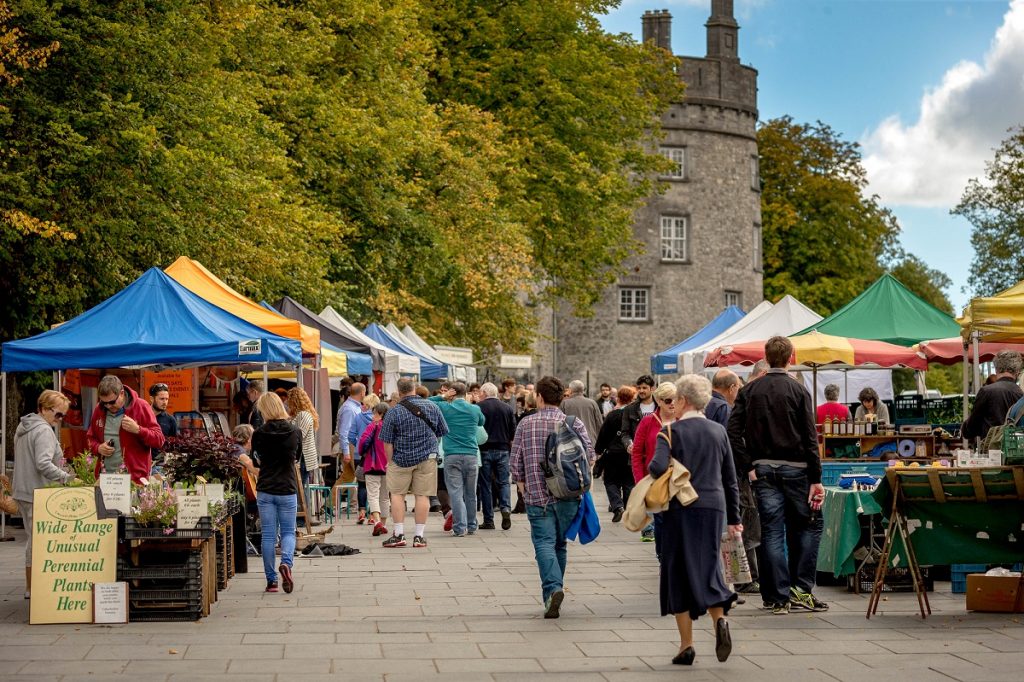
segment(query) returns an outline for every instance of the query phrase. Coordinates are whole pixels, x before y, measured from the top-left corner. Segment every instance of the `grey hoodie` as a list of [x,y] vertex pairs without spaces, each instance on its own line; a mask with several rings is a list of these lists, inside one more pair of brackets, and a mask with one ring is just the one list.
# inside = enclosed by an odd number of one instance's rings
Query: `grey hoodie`
[[34,490],[53,482],[67,482],[74,476],[63,469],[64,453],[52,426],[37,412],[22,416],[15,435],[14,451],[15,463],[13,486],[13,498],[18,501],[32,503],[34,498]]

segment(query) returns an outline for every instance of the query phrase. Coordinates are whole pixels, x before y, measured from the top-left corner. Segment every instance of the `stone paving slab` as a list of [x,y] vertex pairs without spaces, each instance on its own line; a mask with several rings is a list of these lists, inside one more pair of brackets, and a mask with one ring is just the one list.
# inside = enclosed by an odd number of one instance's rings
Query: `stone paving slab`
[[[341,558],[295,559],[296,592],[265,594],[261,560],[250,559],[250,573],[237,575],[204,620],[196,623],[142,623],[112,626],[74,625],[27,625],[28,603],[22,599],[22,542],[0,543],[0,672],[3,682],[22,680],[169,682],[176,680],[316,681],[377,682],[483,681],[650,682],[665,679],[711,682],[773,678],[787,682],[933,682],[1020,682],[1024,677],[1024,616],[966,613],[963,596],[949,593],[949,583],[939,583],[931,598],[934,616],[921,620],[913,594],[887,594],[876,617],[865,619],[867,596],[821,587],[818,595],[831,605],[829,612],[774,616],[755,607],[760,598],[754,594],[731,614],[735,652],[725,665],[715,661],[710,618],[695,623],[694,640],[699,655],[692,669],[670,665],[678,644],[673,618],[659,616],[657,564],[651,546],[602,515],[601,539],[587,546],[571,545],[562,618],[543,620],[539,583],[525,517],[515,515],[512,531],[481,531],[467,539],[442,536],[437,514],[430,519],[427,549],[384,550],[366,527],[343,520],[329,540],[361,548],[362,554]],[[603,510],[603,491],[594,503]]]

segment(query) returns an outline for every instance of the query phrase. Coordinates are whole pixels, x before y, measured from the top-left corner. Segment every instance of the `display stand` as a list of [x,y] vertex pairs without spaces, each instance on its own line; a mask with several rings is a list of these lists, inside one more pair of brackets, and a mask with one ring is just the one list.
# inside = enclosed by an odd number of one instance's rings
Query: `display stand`
[[922,619],[931,614],[930,605],[917,560],[910,540],[905,518],[900,511],[902,492],[899,476],[894,472],[887,472],[887,477],[893,490],[891,511],[888,528],[884,537],[883,547],[877,563],[874,581],[866,615],[868,619],[877,612],[877,608],[881,598],[886,572],[889,566],[896,538],[900,539],[906,549],[908,565],[915,594],[917,598]]

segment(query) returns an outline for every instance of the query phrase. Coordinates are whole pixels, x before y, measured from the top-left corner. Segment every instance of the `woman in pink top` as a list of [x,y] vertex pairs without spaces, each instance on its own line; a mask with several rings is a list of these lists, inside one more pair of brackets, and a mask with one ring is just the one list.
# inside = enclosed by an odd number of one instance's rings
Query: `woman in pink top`
[[650,462],[654,458],[657,435],[665,425],[672,423],[675,419],[674,404],[676,393],[676,386],[669,382],[664,382],[655,389],[653,396],[657,406],[653,413],[644,416],[638,424],[634,438],[631,459],[634,478],[637,482],[647,475]]
[[848,407],[838,402],[840,390],[837,384],[828,384],[824,390],[825,397],[827,402],[818,406],[816,413],[816,421],[818,425],[823,424],[826,418],[845,420],[851,419],[851,414]]
[[371,425],[367,426],[359,441],[357,448],[362,464],[367,490],[367,499],[373,536],[383,535],[387,533],[386,522],[390,512],[390,496],[386,483],[387,459],[383,442],[378,438],[382,425],[382,419],[389,409],[388,403],[382,402],[374,406]]

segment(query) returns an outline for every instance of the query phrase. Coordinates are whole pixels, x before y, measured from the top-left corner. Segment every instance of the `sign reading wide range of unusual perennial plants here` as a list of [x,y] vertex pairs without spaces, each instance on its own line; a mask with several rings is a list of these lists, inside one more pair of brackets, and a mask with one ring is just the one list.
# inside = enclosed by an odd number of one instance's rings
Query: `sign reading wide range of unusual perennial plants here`
[[114,582],[116,574],[117,518],[98,519],[95,487],[71,487],[35,490],[34,502],[32,565],[32,594],[29,623],[88,623],[93,621],[93,584]]

